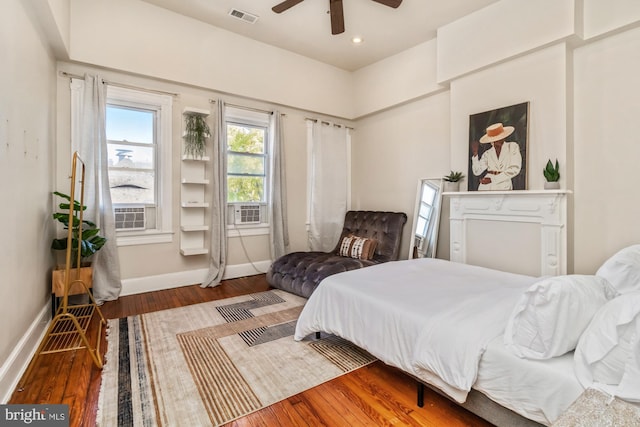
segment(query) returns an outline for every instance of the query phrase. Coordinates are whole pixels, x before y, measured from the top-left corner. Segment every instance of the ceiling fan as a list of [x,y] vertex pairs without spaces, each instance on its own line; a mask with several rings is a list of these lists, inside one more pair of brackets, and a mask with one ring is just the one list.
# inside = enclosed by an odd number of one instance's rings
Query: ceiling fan
[[[339,34],[345,32],[343,8],[343,0],[329,0],[330,6],[331,28],[333,35]],[[276,13],[281,13],[302,2],[304,0],[286,0],[271,8]],[[402,0],[371,0],[376,2],[396,9],[402,2]]]

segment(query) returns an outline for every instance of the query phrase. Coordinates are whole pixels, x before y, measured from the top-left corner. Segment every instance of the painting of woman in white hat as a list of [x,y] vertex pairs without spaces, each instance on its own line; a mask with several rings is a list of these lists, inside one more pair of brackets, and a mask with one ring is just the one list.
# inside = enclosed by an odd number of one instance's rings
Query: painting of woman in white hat
[[[492,190],[496,191],[513,189],[512,178],[516,177],[520,172],[522,167],[522,157],[519,144],[516,142],[506,142],[507,138],[514,132],[514,127],[510,126],[504,126],[501,122],[492,124],[486,128],[485,134],[477,141],[472,141],[470,145],[472,157],[471,158],[471,169],[474,175],[480,177],[477,190]],[[480,144],[491,144],[490,148],[481,153]]]

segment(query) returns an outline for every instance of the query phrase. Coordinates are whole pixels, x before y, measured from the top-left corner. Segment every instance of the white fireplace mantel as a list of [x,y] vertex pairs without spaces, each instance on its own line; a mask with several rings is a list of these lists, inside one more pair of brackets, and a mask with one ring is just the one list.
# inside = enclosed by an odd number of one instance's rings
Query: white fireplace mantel
[[[535,252],[530,255],[519,255],[519,265],[527,267],[526,274],[553,275],[567,274],[567,197],[570,191],[566,190],[541,190],[539,191],[492,191],[446,192],[442,194],[450,198],[450,260],[467,264],[474,256],[471,251],[484,252],[507,259],[512,254],[520,254],[529,247]],[[482,227],[484,223],[492,230],[481,237],[482,242],[477,241],[483,232],[473,231],[470,227]],[[518,266],[517,262],[502,262],[506,267]],[[516,267],[506,271],[521,272]],[[537,260],[536,252],[540,254]],[[506,224],[500,227],[501,222]]]

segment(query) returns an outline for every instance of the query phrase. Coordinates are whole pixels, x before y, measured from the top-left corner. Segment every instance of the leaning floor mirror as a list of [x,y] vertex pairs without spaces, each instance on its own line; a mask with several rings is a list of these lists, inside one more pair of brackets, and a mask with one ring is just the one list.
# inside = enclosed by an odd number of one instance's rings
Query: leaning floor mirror
[[419,180],[418,184],[412,229],[412,237],[410,240],[409,259],[426,257],[435,258],[436,254],[440,214],[440,208],[442,200],[442,192],[443,180],[439,178],[437,179],[423,179]]

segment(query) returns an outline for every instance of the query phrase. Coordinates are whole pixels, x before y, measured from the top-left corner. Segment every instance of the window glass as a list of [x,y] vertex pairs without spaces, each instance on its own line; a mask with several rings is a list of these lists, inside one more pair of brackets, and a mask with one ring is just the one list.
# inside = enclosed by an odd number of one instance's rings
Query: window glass
[[109,174],[109,180],[113,205],[130,204],[136,204],[155,205],[157,198],[156,188],[155,157],[156,148],[155,139],[155,111],[114,105],[107,105],[106,127]]
[[155,111],[133,108],[129,108],[113,105],[108,105],[106,112],[106,136],[108,140],[112,140],[133,142],[149,144],[154,144],[154,127]]
[[227,121],[227,190],[229,203],[246,202],[265,202],[267,198],[266,191],[267,161],[267,125],[262,126],[249,123],[243,123],[239,121]]

